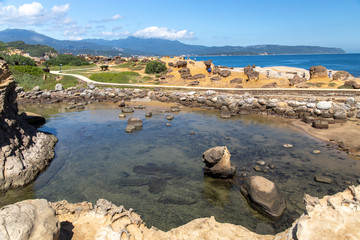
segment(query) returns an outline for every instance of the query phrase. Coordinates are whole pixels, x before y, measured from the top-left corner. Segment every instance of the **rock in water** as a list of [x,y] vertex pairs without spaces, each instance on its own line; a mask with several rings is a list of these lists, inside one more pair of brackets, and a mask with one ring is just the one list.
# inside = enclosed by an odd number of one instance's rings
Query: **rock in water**
[[22,240],[51,239],[58,239],[60,232],[60,224],[56,217],[54,210],[45,199],[36,199],[34,200],[27,200],[6,206],[0,209],[0,239],[5,240],[21,239]]
[[316,175],[314,178],[315,181],[321,183],[330,184],[332,183],[332,179],[328,177],[319,175]]
[[250,176],[245,179],[245,183],[240,188],[242,194],[245,196],[252,207],[262,213],[272,218],[277,219],[281,216],[286,208],[286,204],[284,198],[280,192],[276,184],[269,180],[261,176]]
[[236,169],[236,167],[231,163],[230,159],[231,155],[226,146],[219,146],[210,149],[204,152],[203,155],[202,160],[206,165],[204,169],[204,174],[208,175],[215,178],[232,178],[235,173]]
[[229,107],[224,106],[223,105],[220,109],[221,118],[223,118],[227,119],[231,117],[231,114],[229,109],[227,108]]
[[142,128],[142,124],[143,124],[141,119],[134,117],[130,117],[132,118],[129,118],[127,122],[127,126],[125,130],[125,132],[130,133],[135,131],[143,129]]
[[21,114],[22,117],[25,118],[28,123],[36,127],[40,127],[41,125],[45,124],[46,121],[44,117],[35,113],[27,112]]
[[134,108],[130,107],[123,107],[122,112],[123,113],[133,113],[134,112]]
[[148,185],[149,192],[155,194],[165,191],[167,182],[167,180],[163,178],[161,178],[154,177],[150,179]]

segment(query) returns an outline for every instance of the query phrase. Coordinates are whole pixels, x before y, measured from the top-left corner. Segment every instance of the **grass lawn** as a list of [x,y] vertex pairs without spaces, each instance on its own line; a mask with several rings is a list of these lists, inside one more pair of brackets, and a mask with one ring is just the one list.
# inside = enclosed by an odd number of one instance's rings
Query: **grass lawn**
[[[70,70],[75,69],[73,70],[80,69],[84,69],[99,68],[100,70],[100,67],[95,64],[92,64],[90,65],[77,66],[65,65],[61,66],[61,69],[64,70]],[[60,69],[60,67],[58,66],[51,66],[48,68],[52,71],[59,71]],[[46,67],[42,65],[38,67],[42,69],[45,68],[46,68]]]
[[71,87],[80,86],[85,85],[80,83],[79,82],[76,77],[68,76],[63,76],[59,79],[57,81],[57,75],[49,74],[45,74],[46,78],[44,81],[44,75],[40,76],[36,76],[25,73],[13,73],[14,78],[18,86],[19,86],[23,87],[25,91],[27,91],[32,90],[35,86],[39,86],[41,90],[54,90],[57,83],[61,83],[65,89]]
[[93,74],[89,77],[90,79],[98,82],[117,83],[136,83],[140,77],[140,74],[135,72],[120,72],[114,73],[116,72],[110,72],[106,73],[99,73]]

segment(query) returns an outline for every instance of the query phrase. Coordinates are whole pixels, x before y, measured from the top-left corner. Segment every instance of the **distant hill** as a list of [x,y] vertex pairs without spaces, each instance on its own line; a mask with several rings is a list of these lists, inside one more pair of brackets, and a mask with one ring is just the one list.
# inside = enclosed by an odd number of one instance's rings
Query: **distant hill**
[[30,54],[30,56],[35,57],[42,57],[44,53],[57,53],[57,52],[54,48],[44,45],[37,44],[37,45],[26,44],[25,42],[21,41],[13,41],[15,42],[10,42],[6,43],[6,46],[9,47],[21,50],[25,52]]
[[28,44],[43,44],[55,48],[59,53],[70,52],[75,54],[82,53],[101,55],[117,55],[122,54],[122,56],[133,55],[209,55],[249,55],[272,54],[276,55],[285,54],[333,54],[346,53],[340,48],[334,48],[315,46],[293,46],[271,45],[259,45],[243,47],[244,46],[215,46],[211,47],[199,45],[184,44],[179,41],[175,41],[160,39],[145,39],[130,37],[123,39],[114,40],[92,39],[87,39],[79,41],[61,40],[57,40],[32,31],[19,29],[7,29],[0,32],[0,41],[6,42],[19,41],[23,41]]

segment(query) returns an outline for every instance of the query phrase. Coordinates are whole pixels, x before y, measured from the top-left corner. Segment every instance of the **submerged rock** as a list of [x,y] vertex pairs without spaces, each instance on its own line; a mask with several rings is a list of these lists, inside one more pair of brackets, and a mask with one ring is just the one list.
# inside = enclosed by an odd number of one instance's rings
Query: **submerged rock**
[[202,160],[206,165],[204,169],[204,174],[217,178],[232,178],[235,173],[236,169],[236,167],[231,163],[230,159],[231,155],[226,146],[219,146],[210,149],[204,152],[203,155]]
[[148,186],[149,192],[155,194],[165,191],[167,182],[167,180],[163,178],[152,177],[149,181]]
[[122,112],[123,113],[133,113],[134,112],[134,108],[130,107],[123,107]]
[[280,218],[286,208],[286,204],[284,198],[280,192],[276,184],[269,180],[261,176],[250,176],[245,179],[245,183],[241,187],[241,192],[247,199],[252,207],[262,213],[275,219]]
[[330,184],[332,183],[332,179],[328,177],[319,175],[316,175],[314,178],[315,181],[321,183]]
[[127,128],[126,126],[125,132],[130,133],[135,131],[140,130],[142,129],[142,125],[143,123],[141,119],[134,117],[132,117],[128,119],[127,124]]

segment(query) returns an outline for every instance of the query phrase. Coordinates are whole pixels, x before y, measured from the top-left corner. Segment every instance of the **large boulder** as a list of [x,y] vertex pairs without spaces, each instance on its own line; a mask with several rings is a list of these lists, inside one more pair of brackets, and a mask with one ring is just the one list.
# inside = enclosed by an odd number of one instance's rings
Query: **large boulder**
[[231,155],[226,146],[219,146],[207,150],[203,154],[202,160],[206,165],[204,169],[204,174],[208,175],[215,178],[232,178],[235,173],[236,169],[236,167],[231,163],[230,159]]
[[255,80],[256,82],[259,78],[259,72],[255,71],[253,67],[249,65],[248,66],[244,68],[244,72],[246,76],[247,74],[248,80],[248,81]]
[[344,81],[346,80],[351,76],[349,72],[343,71],[340,71],[336,72],[333,76],[333,80],[339,80]]
[[245,196],[252,207],[262,213],[272,218],[277,219],[281,216],[286,208],[286,203],[284,198],[280,192],[276,184],[269,180],[261,176],[251,176],[246,178],[244,183],[240,189],[242,194]]
[[309,71],[310,73],[310,78],[317,77],[327,77],[327,69],[323,66],[312,66]]
[[306,78],[302,78],[296,74],[292,79],[289,79],[290,84],[288,85],[292,86],[297,84],[302,83],[306,81]]
[[179,68],[183,68],[187,67],[187,61],[178,61],[175,63],[175,67]]
[[360,84],[358,83],[356,82],[358,81],[352,80],[349,80],[345,81],[345,82],[343,86],[346,87],[350,87],[354,89],[360,89]]
[[130,117],[127,122],[127,126],[125,130],[125,132],[129,133],[139,130],[143,129],[142,128],[143,123],[141,119],[134,117]]
[[183,68],[178,71],[183,79],[188,79],[192,77],[191,74],[190,69],[186,67]]
[[6,206],[0,209],[0,240],[36,240],[41,239],[52,240],[52,239],[56,240],[59,238],[60,230],[60,224],[55,214],[54,210],[45,199],[37,199],[33,200],[27,200]]
[[220,70],[220,72],[218,74],[222,77],[227,77],[231,75],[231,71],[229,70]]

